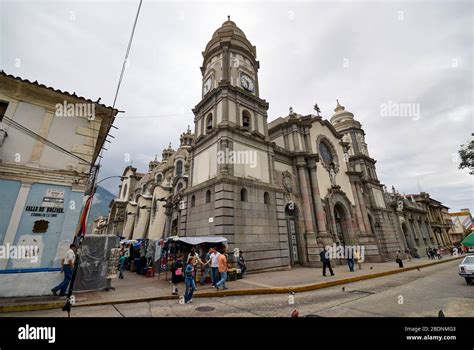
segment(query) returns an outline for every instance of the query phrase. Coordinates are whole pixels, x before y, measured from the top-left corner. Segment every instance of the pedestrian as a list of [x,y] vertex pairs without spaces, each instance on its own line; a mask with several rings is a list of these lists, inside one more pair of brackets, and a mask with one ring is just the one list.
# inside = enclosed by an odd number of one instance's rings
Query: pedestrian
[[358,249],[354,249],[354,259],[358,266],[359,270],[363,269],[362,268],[362,263],[361,265],[362,261],[360,251]]
[[246,269],[245,258],[243,256],[243,251],[240,251],[239,254],[238,262],[237,264],[241,271],[242,277],[245,273]]
[[130,267],[130,250],[129,245],[125,247],[124,253],[125,259],[126,257],[125,264],[125,268],[127,268],[127,265],[129,269]]
[[430,259],[431,259],[430,254],[429,248],[428,247],[426,248],[425,249],[426,256]]
[[141,274],[145,274],[147,266],[146,251],[145,243],[142,241],[140,245],[139,253],[140,259],[140,268],[138,272],[137,273]]
[[320,253],[320,257],[321,261],[323,264],[323,276],[326,276],[326,268],[329,268],[329,270],[331,274],[331,276],[334,276],[334,273],[331,266],[329,254],[325,247],[324,247],[322,251]]
[[128,266],[129,270],[132,270],[132,263],[134,260],[134,248],[132,243],[129,243],[128,250]]
[[119,260],[119,279],[123,279],[124,277],[123,272],[124,272],[127,261],[127,258],[124,251],[120,257]]
[[411,262],[412,259],[411,252],[410,248],[407,248],[405,251],[407,255],[408,262]]
[[213,247],[213,251],[211,254],[211,273],[212,283],[213,287],[216,287],[216,285],[220,278],[219,277],[218,262],[218,258],[220,254],[217,250],[217,248],[215,247]]
[[195,250],[195,248],[192,248],[190,252],[187,257],[187,263],[189,262],[192,257],[194,262],[194,267],[198,262],[204,265],[204,261],[203,263],[199,256],[199,255]]
[[348,254],[347,258],[347,262],[349,269],[350,272],[354,272],[354,258],[353,254],[354,252],[352,249],[347,252]]
[[432,261],[435,257],[435,249],[430,247],[429,250],[430,258]]
[[225,283],[227,279],[228,264],[227,259],[225,252],[225,246],[218,257],[218,270],[220,274],[220,278],[219,282],[216,283],[216,290],[219,290],[221,286],[222,286],[224,290],[227,289]]
[[196,289],[196,286],[194,276],[194,262],[195,258],[191,257],[188,261],[188,262],[185,269],[185,281],[186,289],[185,293],[184,298],[185,303],[191,303],[194,290]]
[[205,285],[206,278],[210,275],[211,275],[211,255],[213,251],[213,250],[211,247],[205,257],[204,270],[204,271],[201,278],[200,285]]
[[71,244],[68,251],[65,254],[61,262],[61,270],[64,274],[64,279],[60,284],[50,290],[54,294],[52,295],[58,296],[57,292],[60,291],[59,296],[65,296],[70,282],[72,277],[74,267],[76,259],[76,255],[77,247],[75,244]]
[[173,295],[177,295],[178,293],[178,289],[177,285],[183,281],[183,265],[182,256],[178,255],[176,260],[173,264],[171,268],[172,276],[171,280],[173,285],[172,294]]
[[402,251],[398,250],[396,255],[396,259],[395,262],[398,263],[399,267],[402,268],[404,267],[403,264],[401,252]]

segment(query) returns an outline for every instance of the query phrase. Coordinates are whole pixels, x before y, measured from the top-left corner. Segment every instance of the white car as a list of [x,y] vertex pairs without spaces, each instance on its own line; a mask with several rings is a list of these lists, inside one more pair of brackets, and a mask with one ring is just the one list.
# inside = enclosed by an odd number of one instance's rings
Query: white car
[[460,276],[465,278],[466,282],[470,285],[473,279],[474,281],[474,255],[470,255],[465,257],[459,266],[459,274]]

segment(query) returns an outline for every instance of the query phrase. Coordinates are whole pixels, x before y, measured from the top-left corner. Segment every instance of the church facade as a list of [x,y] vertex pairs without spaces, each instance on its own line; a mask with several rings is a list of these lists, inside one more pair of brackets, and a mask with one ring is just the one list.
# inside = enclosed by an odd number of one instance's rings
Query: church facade
[[111,203],[108,231],[129,238],[143,238],[158,239],[172,235],[187,236],[226,236],[231,249],[236,247],[245,252],[249,271],[287,267],[293,264],[320,266],[319,253],[325,245],[364,245],[366,261],[382,261],[393,258],[399,249],[403,251],[410,245],[400,229],[400,223],[390,196],[378,179],[374,159],[370,156],[361,123],[337,101],[334,113],[328,121],[318,114],[302,115],[290,108],[289,114],[268,122],[268,102],[260,96],[256,48],[230,19],[215,31],[203,53],[202,76],[202,98],[194,109],[194,133],[190,128],[180,136],[180,147],[176,151],[170,146],[163,151],[161,160],[150,161],[149,171],[144,175],[131,166],[125,168],[117,199]]

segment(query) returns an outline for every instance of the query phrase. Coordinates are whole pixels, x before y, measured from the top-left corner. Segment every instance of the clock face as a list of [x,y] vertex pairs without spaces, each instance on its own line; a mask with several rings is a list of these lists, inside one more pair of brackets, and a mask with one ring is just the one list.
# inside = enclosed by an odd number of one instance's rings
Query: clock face
[[211,78],[209,78],[204,82],[203,87],[203,95],[207,94],[210,90],[211,86]]
[[244,74],[242,74],[240,78],[241,87],[246,90],[252,92],[254,92],[254,83],[252,79],[248,76]]

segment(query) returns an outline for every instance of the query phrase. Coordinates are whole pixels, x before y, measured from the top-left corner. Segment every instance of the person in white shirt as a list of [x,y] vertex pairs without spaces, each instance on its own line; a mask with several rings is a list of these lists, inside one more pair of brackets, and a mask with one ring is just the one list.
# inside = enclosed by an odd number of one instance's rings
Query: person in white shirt
[[212,247],[213,251],[210,256],[211,262],[211,275],[212,283],[213,287],[216,287],[216,285],[220,278],[219,276],[218,265],[218,258],[221,254],[217,251],[216,247]]
[[71,280],[75,262],[76,258],[76,254],[77,248],[75,244],[71,244],[69,250],[65,254],[61,264],[61,272],[64,272],[64,280],[50,291],[54,294],[52,295],[58,296],[57,292],[60,291],[59,296],[65,296],[68,287]]
[[197,265],[197,263],[199,263],[203,265],[205,264],[200,258],[198,253],[195,251],[195,247],[194,249],[193,247],[188,255],[187,259],[187,263],[189,263],[190,259],[193,258],[193,266]]

